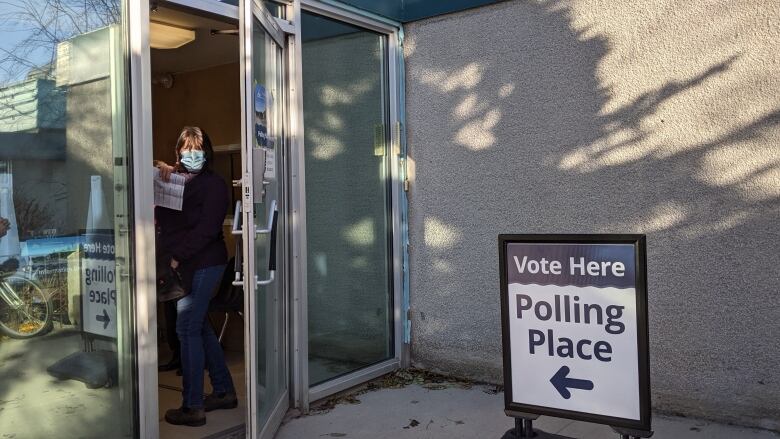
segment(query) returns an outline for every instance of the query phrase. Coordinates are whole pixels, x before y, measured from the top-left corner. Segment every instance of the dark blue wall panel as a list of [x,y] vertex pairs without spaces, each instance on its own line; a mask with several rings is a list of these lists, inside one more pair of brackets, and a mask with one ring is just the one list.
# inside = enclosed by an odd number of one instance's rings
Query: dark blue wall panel
[[[341,2],[397,21],[406,22],[412,21],[494,3],[504,0],[336,0]],[[228,3],[237,5],[239,0],[219,0]]]

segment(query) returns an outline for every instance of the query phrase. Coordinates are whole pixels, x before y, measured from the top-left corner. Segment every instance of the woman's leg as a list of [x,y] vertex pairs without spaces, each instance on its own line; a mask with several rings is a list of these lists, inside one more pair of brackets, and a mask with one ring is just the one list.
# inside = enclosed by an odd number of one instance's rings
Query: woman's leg
[[213,292],[218,285],[225,266],[216,266],[199,270],[194,273],[191,291],[188,295],[179,300],[177,304],[177,332],[180,343],[183,378],[183,407],[198,409],[203,408],[203,372],[205,361],[204,342],[203,335],[209,305]]
[[213,389],[213,393],[217,394],[230,393],[235,393],[234,386],[231,375],[225,361],[223,350],[215,333],[211,325],[205,324],[203,328],[202,336],[203,340],[206,360],[206,364]]

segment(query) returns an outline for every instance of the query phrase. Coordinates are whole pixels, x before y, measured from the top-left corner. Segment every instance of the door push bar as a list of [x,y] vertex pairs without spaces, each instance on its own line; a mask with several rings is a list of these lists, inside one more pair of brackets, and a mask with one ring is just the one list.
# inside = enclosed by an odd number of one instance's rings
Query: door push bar
[[[272,200],[266,227],[265,229],[257,229],[255,236],[262,234],[269,234],[269,252],[269,278],[264,280],[256,280],[257,286],[263,286],[271,284],[275,280],[276,262],[276,241],[278,217],[278,210],[276,200]],[[243,286],[242,273],[242,264],[241,239],[236,239],[235,273],[235,277],[232,283],[235,286]],[[234,218],[232,226],[231,234],[235,236],[242,236],[241,219],[241,200],[236,202],[234,213]]]
[[256,280],[258,286],[263,286],[271,284],[275,280],[276,262],[276,238],[277,232],[278,212],[276,200],[271,201],[271,209],[269,213],[267,229],[259,230],[258,229],[257,234],[264,233],[269,233],[269,262],[268,266],[269,276],[266,280]]
[[[232,286],[243,286],[242,273],[242,259],[241,238],[235,240],[235,261],[234,266],[235,276],[232,282]],[[231,235],[236,236],[240,236],[243,231],[239,228],[241,223],[241,201],[237,200],[235,206]]]

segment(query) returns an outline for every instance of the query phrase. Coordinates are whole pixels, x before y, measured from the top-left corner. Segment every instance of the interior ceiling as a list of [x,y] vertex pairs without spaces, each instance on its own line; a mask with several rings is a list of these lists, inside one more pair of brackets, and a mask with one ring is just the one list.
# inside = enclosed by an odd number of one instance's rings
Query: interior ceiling
[[179,10],[161,7],[150,13],[150,21],[172,25],[196,31],[196,40],[177,49],[151,49],[151,55],[152,73],[177,73],[200,70],[206,68],[235,62],[239,62],[239,39],[237,35],[211,35],[211,30],[237,30],[237,24],[191,14]]

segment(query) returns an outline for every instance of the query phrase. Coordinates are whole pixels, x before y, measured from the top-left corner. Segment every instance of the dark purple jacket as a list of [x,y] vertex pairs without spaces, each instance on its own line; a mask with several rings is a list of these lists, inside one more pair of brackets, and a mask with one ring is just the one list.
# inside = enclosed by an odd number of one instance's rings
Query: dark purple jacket
[[186,289],[190,290],[194,273],[201,268],[227,264],[227,251],[223,234],[223,225],[228,209],[228,189],[223,179],[209,170],[205,170],[185,184],[182,211],[159,207],[155,207],[156,231],[156,244],[158,257],[168,258],[172,257],[180,263],[179,269]]

